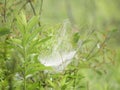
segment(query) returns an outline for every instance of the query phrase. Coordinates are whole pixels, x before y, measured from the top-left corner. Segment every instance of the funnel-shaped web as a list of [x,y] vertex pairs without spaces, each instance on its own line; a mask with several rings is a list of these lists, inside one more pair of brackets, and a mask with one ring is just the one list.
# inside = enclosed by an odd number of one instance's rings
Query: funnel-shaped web
[[[70,50],[66,50],[66,48],[61,48],[60,50],[61,45],[62,45],[68,48],[70,47],[70,42],[67,40],[68,41],[63,40],[65,39],[68,33],[67,32],[67,27],[68,21],[65,21],[61,30],[60,31],[60,32],[57,38],[57,44],[53,47],[53,51],[52,51],[51,55],[43,57],[41,57],[40,56],[39,61],[46,66],[51,66],[56,72],[60,72],[64,70],[67,65],[71,62],[77,51],[78,50],[72,50],[74,49]],[[63,45],[63,43],[64,41],[68,44],[67,45]]]
[[53,67],[54,70],[60,72],[58,71],[63,71],[68,64],[70,63],[76,52],[77,51],[71,51],[66,53],[64,52],[60,54],[59,52],[53,53],[49,56],[47,57],[43,57],[45,58],[40,59],[40,62],[46,66],[50,66]]

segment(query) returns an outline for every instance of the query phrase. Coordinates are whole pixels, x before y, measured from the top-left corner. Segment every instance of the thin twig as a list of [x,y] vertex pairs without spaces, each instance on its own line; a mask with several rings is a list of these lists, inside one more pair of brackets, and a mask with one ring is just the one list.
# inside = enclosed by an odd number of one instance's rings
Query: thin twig
[[[41,17],[43,4],[43,0],[41,0],[41,3],[39,13],[40,17],[39,20]],[[41,26],[41,22],[40,21],[38,22],[39,26]]]
[[6,0],[5,0],[4,7],[4,17],[3,15],[4,19],[4,22],[6,22],[6,2],[7,4]]
[[[28,0],[28,2],[29,2],[31,7],[34,14],[34,15],[38,15],[37,14],[33,5],[31,1],[32,0]],[[41,0],[40,10],[39,14],[41,15],[42,11],[43,0]],[[38,23],[39,26],[41,26],[40,20]]]
[[18,13],[19,14],[22,9],[27,5],[28,1],[26,1],[19,10]]
[[40,17],[42,13],[43,1],[44,0],[41,0],[40,10],[39,11],[39,12]]
[[84,39],[81,43],[81,44],[76,51],[76,55],[79,50],[83,45],[85,41],[89,39],[91,35],[95,32],[95,29],[92,29],[92,30],[88,32],[86,39]]
[[91,29],[93,30],[89,30],[86,35],[86,39],[83,40],[83,42],[84,42],[89,39],[91,35],[95,32],[95,29]]
[[90,57],[90,56],[94,51],[99,41],[100,40],[98,40],[90,51],[86,58],[86,59]]
[[86,60],[89,60],[93,57],[98,53],[99,53],[104,46],[105,43],[110,39],[111,35],[111,32],[105,39],[101,45],[100,49],[94,54]]
[[87,90],[89,90],[89,82],[87,80]]
[[20,3],[24,1],[17,1],[19,2],[15,2],[10,5],[9,8],[11,8],[20,4],[22,4]]
[[31,1],[32,0],[28,0],[28,2],[29,2],[31,7],[34,14],[35,16],[36,14],[36,12],[34,7]]

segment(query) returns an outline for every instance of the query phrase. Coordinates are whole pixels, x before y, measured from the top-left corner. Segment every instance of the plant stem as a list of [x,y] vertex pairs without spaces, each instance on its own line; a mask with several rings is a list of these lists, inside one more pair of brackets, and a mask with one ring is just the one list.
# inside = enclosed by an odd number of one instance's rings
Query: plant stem
[[87,82],[87,90],[89,90],[89,82]]
[[19,10],[18,13],[19,14],[22,9],[27,5],[28,1],[26,1]]
[[4,22],[6,22],[6,2],[7,4],[6,0],[5,0],[4,7]]
[[26,90],[26,47],[24,46],[23,50],[24,48],[24,77],[23,75],[24,81],[24,89],[22,90]]
[[110,39],[112,33],[108,34],[104,41],[101,43],[101,46],[99,50],[91,56],[89,56],[87,60],[89,60],[101,51],[101,50],[104,46],[106,42]]
[[32,9],[32,10],[34,14],[35,16],[36,14],[36,12],[34,7],[31,1],[32,0],[28,0]]
[[41,17],[42,12],[43,2],[43,0],[41,0],[41,2],[39,14]]
[[[40,10],[39,13],[40,17],[39,20],[41,17],[43,4],[43,0],[41,0]],[[41,22],[40,21],[38,22],[39,26],[41,26]]]

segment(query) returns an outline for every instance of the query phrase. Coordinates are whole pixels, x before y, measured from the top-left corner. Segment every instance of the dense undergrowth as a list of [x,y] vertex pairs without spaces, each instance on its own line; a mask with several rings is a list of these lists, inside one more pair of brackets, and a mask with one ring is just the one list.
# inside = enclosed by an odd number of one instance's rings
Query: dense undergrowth
[[[96,90],[96,88],[99,90],[113,90],[114,86],[116,88],[114,90],[118,90],[120,81],[119,76],[117,71],[114,72],[115,68],[119,68],[119,64],[117,65],[115,60],[116,59],[116,51],[110,48],[108,41],[112,38],[113,34],[116,30],[116,28],[106,29],[101,27],[101,31],[96,25],[90,26],[92,25],[84,25],[83,27],[79,27],[75,24],[73,18],[72,20],[70,15],[68,20],[64,20],[55,24],[50,24],[41,22],[42,20],[41,16],[42,10],[43,0],[24,0],[26,1],[20,0],[2,0],[0,3],[0,32],[0,90]],[[114,78],[112,72],[118,81],[114,81]],[[110,77],[113,82],[109,83],[109,77]],[[45,64],[43,62],[44,59],[46,59]],[[72,55],[71,52],[76,52]],[[96,83],[97,80],[100,83]],[[46,60],[51,60],[50,62]],[[58,62],[61,60],[60,64]]]

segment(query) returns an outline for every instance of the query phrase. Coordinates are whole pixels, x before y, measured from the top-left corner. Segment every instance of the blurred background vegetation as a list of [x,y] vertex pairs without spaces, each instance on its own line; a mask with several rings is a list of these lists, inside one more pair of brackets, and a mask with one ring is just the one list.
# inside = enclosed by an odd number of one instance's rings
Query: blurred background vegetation
[[60,22],[61,22],[65,19],[72,19],[72,22],[78,26],[76,27],[82,28],[88,26],[97,28],[97,30],[109,30],[116,29],[118,30],[112,38],[113,38],[115,42],[109,43],[112,44],[119,46],[120,42],[119,38],[120,30],[119,32],[120,26],[119,27],[120,21],[120,11],[119,13],[120,5],[120,1],[116,0],[98,0],[100,1],[92,0],[60,0],[49,0],[51,1],[44,0],[43,11],[42,10],[42,15],[41,19],[42,23],[46,23],[53,24]]
[[120,1],[118,0],[44,0],[44,2],[42,16],[41,21],[42,19],[42,23],[47,23],[52,24],[56,23],[61,22],[65,19],[72,19],[72,21],[78,28],[83,29],[87,27],[93,27],[97,30],[105,30],[105,31],[114,29],[118,30],[112,36],[111,40],[109,42],[109,47],[115,50],[116,51],[116,55],[114,55],[114,59],[115,63],[114,65],[109,65],[104,68],[108,70],[108,72],[107,73],[102,75],[102,76],[97,75],[95,72],[90,70],[84,71],[85,75],[89,78],[87,78],[88,82],[90,85],[90,90],[119,90],[120,88],[120,76],[119,78],[120,72],[120,10]]
[[[85,78],[87,82],[89,85],[89,89],[86,90],[120,90],[120,76],[119,78],[120,72],[120,0],[43,0],[43,4],[42,11],[40,19],[41,21],[41,25],[43,24],[47,24],[54,25],[54,24],[63,22],[65,19],[69,19],[72,25],[78,29],[82,31],[86,30],[90,28],[94,28],[96,30],[101,31],[99,30],[109,31],[114,29],[117,30],[113,35],[112,33],[112,37],[109,42],[109,47],[115,51],[116,51],[116,54],[114,56],[114,64],[103,66],[105,70],[105,73],[100,75],[94,72],[94,70],[84,69],[80,71],[88,78]],[[10,12],[14,12],[12,14],[13,16],[14,18],[14,14],[21,8],[17,8],[16,3],[17,0],[6,0],[9,2],[15,2],[12,6],[8,2],[7,7],[12,11],[8,11],[7,15],[11,14]],[[39,12],[40,4],[40,0],[32,0],[32,2],[35,8],[36,12]],[[0,0],[0,20],[1,20],[0,24],[2,25],[2,19],[3,7],[4,0]],[[32,11],[30,6],[28,5],[26,10],[27,10],[28,17],[29,17],[33,16],[31,14]],[[25,3],[27,1],[21,0],[19,0],[22,3],[18,4],[20,6],[18,7],[22,7]],[[8,23],[12,21],[11,17],[8,17]]]

